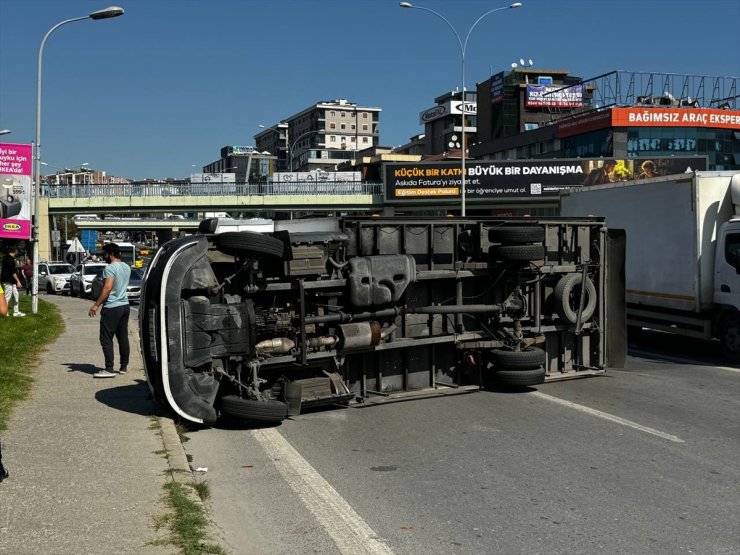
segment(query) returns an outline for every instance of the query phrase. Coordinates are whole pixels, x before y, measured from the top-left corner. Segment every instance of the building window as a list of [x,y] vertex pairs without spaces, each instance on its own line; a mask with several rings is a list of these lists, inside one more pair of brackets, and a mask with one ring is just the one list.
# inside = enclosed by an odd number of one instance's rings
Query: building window
[[368,124],[363,124],[362,126],[362,130],[365,131],[369,130],[368,129]]
[[355,124],[351,124],[351,129],[354,130],[356,129],[356,125]]
[[343,118],[346,117],[346,112],[342,111],[341,113],[341,117]]
[[356,137],[352,136],[351,138],[351,142],[356,142]]
[[368,113],[364,112],[362,114],[363,119],[367,119],[368,117]]
[[331,122],[329,126],[331,130],[336,128],[336,124],[333,122]]
[[344,123],[343,122],[340,126],[342,130],[345,130],[346,128],[346,124]]
[[331,111],[330,114],[331,117],[336,117],[336,113],[335,111]]
[[368,137],[362,137],[362,142],[364,143],[368,143]]
[[336,142],[336,136],[331,135],[329,138],[330,142]]

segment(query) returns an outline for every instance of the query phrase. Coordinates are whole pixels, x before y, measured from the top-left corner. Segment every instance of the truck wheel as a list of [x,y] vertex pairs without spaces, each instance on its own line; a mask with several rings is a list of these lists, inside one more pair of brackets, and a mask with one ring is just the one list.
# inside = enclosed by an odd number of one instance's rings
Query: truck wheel
[[238,256],[261,255],[273,256],[282,259],[284,255],[284,243],[278,239],[255,232],[241,231],[243,232],[226,232],[215,236],[215,241],[219,250],[225,254]]
[[514,386],[520,387],[536,385],[544,383],[546,373],[543,367],[538,369],[522,370],[501,370],[494,372],[490,375],[491,379],[494,383],[499,385]]
[[543,227],[537,226],[512,226],[508,227],[497,227],[489,229],[488,235],[491,242],[510,245],[515,244],[542,243],[545,239],[545,231]]
[[720,328],[719,339],[720,337],[721,350],[724,356],[729,360],[735,362],[740,361],[740,316],[733,314],[729,314],[723,318]]
[[54,294],[54,290],[52,288],[50,283],[47,283],[46,290],[47,294],[52,295]]
[[520,351],[513,351],[502,349],[493,349],[489,351],[489,360],[494,366],[494,368],[511,371],[536,369],[544,365],[545,361],[545,352],[541,349],[534,347],[527,347]]
[[[557,284],[554,291],[556,311],[561,318],[572,324],[577,323],[577,311],[580,304],[581,287],[583,282],[583,276],[579,273],[571,273],[562,277]],[[581,317],[582,322],[588,321],[593,315],[595,311],[597,302],[596,288],[590,278],[586,277],[585,284],[586,289],[585,302]]]
[[274,400],[264,401],[246,399],[233,395],[226,395],[221,400],[221,412],[227,415],[246,420],[270,423],[281,423],[286,417],[288,408],[286,403]]
[[506,245],[504,246],[494,246],[489,249],[489,253],[494,260],[501,261],[516,261],[523,262],[535,260],[542,260],[545,256],[545,249],[543,245]]

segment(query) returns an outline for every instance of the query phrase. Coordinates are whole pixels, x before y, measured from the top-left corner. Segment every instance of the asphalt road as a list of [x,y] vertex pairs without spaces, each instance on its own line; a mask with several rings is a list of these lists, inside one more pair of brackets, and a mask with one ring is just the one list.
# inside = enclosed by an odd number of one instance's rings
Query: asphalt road
[[194,467],[203,467],[211,491],[210,510],[223,535],[222,542],[236,553],[395,553],[399,554],[628,553],[740,553],[740,464],[740,370],[722,362],[714,345],[649,335],[645,340],[632,345],[626,368],[601,377],[543,385],[527,393],[482,392],[357,409],[322,410],[302,415],[274,429],[207,429],[191,432],[185,446]]

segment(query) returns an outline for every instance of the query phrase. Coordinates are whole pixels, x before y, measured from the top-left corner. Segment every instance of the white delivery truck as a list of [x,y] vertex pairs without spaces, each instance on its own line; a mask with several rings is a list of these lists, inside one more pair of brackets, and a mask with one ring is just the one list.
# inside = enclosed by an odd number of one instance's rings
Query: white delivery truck
[[719,338],[725,355],[732,360],[740,360],[740,171],[697,172],[645,180],[594,186],[561,194],[561,216],[603,216],[609,229],[624,229],[626,233],[626,294],[628,327],[647,328],[706,339]]

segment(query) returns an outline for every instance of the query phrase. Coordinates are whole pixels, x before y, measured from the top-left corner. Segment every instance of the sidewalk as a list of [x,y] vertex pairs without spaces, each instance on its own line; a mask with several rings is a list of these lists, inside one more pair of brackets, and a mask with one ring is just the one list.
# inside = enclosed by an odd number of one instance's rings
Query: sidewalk
[[17,406],[11,418],[9,429],[2,433],[3,461],[11,476],[0,484],[0,553],[19,554],[96,554],[127,553],[159,555],[178,552],[171,546],[153,546],[149,543],[170,533],[167,529],[156,532],[153,519],[169,512],[163,501],[163,487],[168,479],[168,463],[162,452],[164,435],[174,460],[182,464],[185,455],[180,442],[171,440],[176,435],[171,418],[161,417],[162,432],[152,428],[151,416],[160,410],[152,399],[144,376],[138,341],[137,311],[133,309],[129,328],[132,352],[128,374],[110,379],[94,379],[91,374],[104,364],[98,340],[99,317],[92,319],[86,315],[92,301],[66,297],[42,295],[42,299],[53,302],[59,307],[65,322],[66,331],[42,356],[42,361],[36,372],[31,398]]

